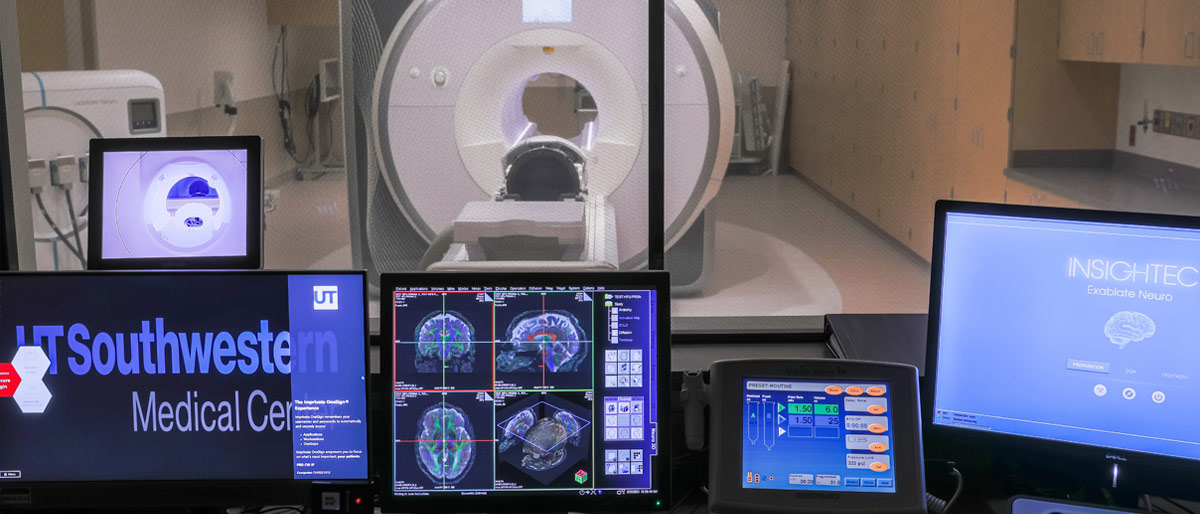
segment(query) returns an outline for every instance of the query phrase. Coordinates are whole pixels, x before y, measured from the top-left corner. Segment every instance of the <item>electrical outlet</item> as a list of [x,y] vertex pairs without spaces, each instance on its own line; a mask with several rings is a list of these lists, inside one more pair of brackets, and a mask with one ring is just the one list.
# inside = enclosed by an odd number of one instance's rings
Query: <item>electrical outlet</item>
[[233,76],[232,72],[224,71],[214,71],[214,88],[213,90],[215,106],[231,106],[235,105],[233,89]]
[[1156,110],[1154,121],[1154,132],[1164,134],[1171,135],[1193,139],[1200,139],[1200,114],[1194,114],[1160,110]]

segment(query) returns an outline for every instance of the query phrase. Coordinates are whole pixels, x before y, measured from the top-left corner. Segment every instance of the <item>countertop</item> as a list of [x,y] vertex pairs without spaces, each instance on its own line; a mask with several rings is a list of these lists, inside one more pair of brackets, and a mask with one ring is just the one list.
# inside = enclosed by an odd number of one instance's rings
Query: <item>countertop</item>
[[1111,161],[1097,163],[1094,158],[1084,166],[1072,166],[1070,162],[1051,165],[1013,167],[1005,169],[1005,176],[1098,209],[1124,211],[1194,215],[1200,215],[1200,169],[1118,151],[1113,153]]

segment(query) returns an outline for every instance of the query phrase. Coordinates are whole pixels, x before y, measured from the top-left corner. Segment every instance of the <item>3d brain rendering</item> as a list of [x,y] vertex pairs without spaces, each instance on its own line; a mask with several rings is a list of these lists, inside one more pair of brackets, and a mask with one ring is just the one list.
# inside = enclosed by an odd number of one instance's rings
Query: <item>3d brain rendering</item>
[[461,480],[472,465],[475,455],[474,431],[464,411],[452,404],[443,402],[430,407],[424,411],[419,420],[417,439],[417,459],[421,469],[430,479],[439,484],[454,484]]
[[414,364],[418,372],[426,373],[457,372],[469,373],[473,371],[475,355],[475,346],[471,343],[474,339],[475,334],[473,326],[467,321],[466,317],[454,311],[434,311],[424,317],[415,330],[414,339],[417,343]]
[[500,347],[497,357],[497,370],[502,371],[531,371],[543,364],[547,372],[565,372],[576,371],[584,359],[586,334],[577,319],[569,312],[557,310],[547,311],[536,310],[526,312],[514,318],[507,329],[508,341]]
[[500,454],[518,445],[521,449],[520,467],[533,472],[548,471],[561,465],[567,458],[568,446],[580,447],[582,439],[581,433],[587,424],[585,420],[563,409],[543,401],[512,416],[500,424],[501,432],[498,436],[501,442],[498,450]]
[[1111,342],[1123,350],[1130,342],[1139,342],[1154,335],[1156,330],[1155,322],[1148,316],[1142,313],[1131,311],[1122,311],[1112,315],[1105,325],[1104,332]]

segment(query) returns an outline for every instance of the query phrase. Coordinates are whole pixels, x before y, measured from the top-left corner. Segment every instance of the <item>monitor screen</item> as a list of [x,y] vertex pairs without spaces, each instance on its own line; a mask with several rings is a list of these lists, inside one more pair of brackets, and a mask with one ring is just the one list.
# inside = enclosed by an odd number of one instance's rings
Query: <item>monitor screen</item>
[[383,278],[391,305],[383,319],[393,343],[388,374],[392,377],[389,488],[391,497],[462,498],[467,495],[519,498],[534,495],[557,495],[579,498],[584,495],[631,496],[661,493],[665,455],[658,445],[664,434],[661,357],[667,348],[659,340],[662,288],[652,282],[615,283],[594,278],[597,274],[575,274],[573,283],[530,275],[526,285],[499,284],[472,276],[435,286],[406,284],[404,278]]
[[[89,236],[89,269],[206,267],[225,268],[261,268],[262,208],[261,138],[253,136],[222,138],[146,138],[92,141],[91,156],[93,175],[89,190],[91,223],[101,228]],[[206,260],[214,266],[196,265]]]
[[181,256],[242,256],[246,254],[247,151],[243,149],[218,150],[138,152],[114,152],[103,155],[105,171],[103,186],[107,213],[104,227],[102,257],[109,259]]
[[746,378],[743,385],[742,442],[742,487],[752,489],[895,493],[889,400],[889,384],[881,382],[819,381]]
[[[1200,328],[1200,224],[1178,218],[1036,209],[990,213],[951,209],[944,213],[944,245],[931,313],[936,333],[936,378],[931,416],[934,425],[1200,460],[1200,414],[1181,407],[1200,403],[1200,386],[1190,379],[1200,375],[1200,361],[1192,358]],[[1141,220],[1134,222],[1100,221],[1104,218]]]
[[[364,274],[360,272],[296,274],[279,272],[97,273],[0,274],[0,487],[34,483],[365,479],[368,475],[366,416]],[[219,499],[221,487],[212,487],[207,496]]]

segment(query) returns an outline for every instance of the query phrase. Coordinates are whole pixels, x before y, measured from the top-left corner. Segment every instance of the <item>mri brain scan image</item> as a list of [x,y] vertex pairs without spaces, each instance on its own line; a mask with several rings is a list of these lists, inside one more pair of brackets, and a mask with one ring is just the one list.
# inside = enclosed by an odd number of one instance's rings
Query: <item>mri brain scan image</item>
[[508,341],[498,345],[496,363],[498,371],[508,372],[535,371],[543,364],[547,372],[572,372],[578,370],[586,355],[585,334],[578,320],[570,312],[559,310],[546,311],[536,310],[526,312],[514,318],[507,329]]
[[474,329],[464,316],[454,311],[435,311],[424,317],[415,330],[414,339],[417,343],[414,364],[419,373],[459,372],[468,373],[473,372],[475,356],[475,347],[472,343],[475,335]]
[[422,471],[435,483],[454,484],[461,480],[474,462],[475,454],[474,431],[468,418],[463,410],[451,404],[442,402],[426,409],[420,418],[417,435],[417,460]]
[[1140,312],[1128,311],[1122,311],[1113,315],[1107,322],[1104,328],[1105,336],[1109,338],[1110,342],[1123,350],[1130,342],[1139,342],[1153,336],[1156,331],[1155,323],[1150,317]]
[[[583,420],[568,412],[557,408],[544,401],[535,406],[522,411],[500,424],[503,431],[499,451],[502,453],[514,447],[520,447],[522,452],[521,467],[531,471],[548,471],[562,464],[567,455],[567,444],[578,448],[581,439],[580,433],[585,426]],[[541,410],[547,414],[539,418],[535,412]]]

